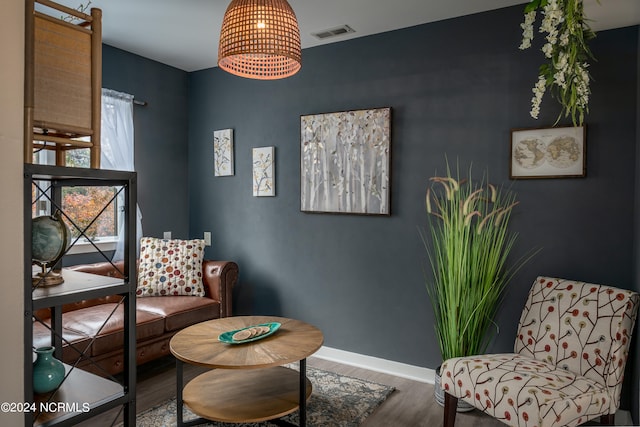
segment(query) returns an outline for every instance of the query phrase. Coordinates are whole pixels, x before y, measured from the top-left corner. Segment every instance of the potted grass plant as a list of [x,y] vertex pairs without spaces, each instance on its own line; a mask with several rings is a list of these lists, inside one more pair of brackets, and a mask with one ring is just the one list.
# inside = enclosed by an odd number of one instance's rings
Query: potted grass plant
[[[534,253],[528,255],[508,265],[509,257],[517,238],[516,233],[508,231],[513,208],[519,204],[514,193],[495,186],[483,179],[478,182],[470,178],[460,179],[458,171],[453,175],[447,163],[446,175],[433,177],[426,194],[426,207],[428,215],[428,230],[419,233],[427,251],[432,275],[426,279],[427,290],[434,310],[436,334],[443,361],[450,358],[484,353],[495,331],[494,317],[500,304],[505,287],[516,272]],[[436,400],[443,406],[445,397],[439,387],[438,368],[436,374]],[[459,399],[458,412],[474,408]]]

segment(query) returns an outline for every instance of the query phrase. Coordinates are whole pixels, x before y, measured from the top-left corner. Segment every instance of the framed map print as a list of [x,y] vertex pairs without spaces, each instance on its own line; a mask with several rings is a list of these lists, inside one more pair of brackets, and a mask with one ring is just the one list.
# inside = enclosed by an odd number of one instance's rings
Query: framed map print
[[562,178],[586,177],[586,126],[574,127],[541,128],[529,129],[516,129],[511,131],[510,158],[510,179]]

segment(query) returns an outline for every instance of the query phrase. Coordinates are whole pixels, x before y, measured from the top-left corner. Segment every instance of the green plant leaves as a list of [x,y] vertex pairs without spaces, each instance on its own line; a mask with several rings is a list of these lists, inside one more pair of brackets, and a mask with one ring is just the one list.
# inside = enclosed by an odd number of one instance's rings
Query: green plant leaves
[[588,61],[594,59],[587,42],[596,36],[590,28],[584,15],[583,0],[534,0],[525,5],[525,22],[521,25],[523,29],[523,42],[520,48],[525,49],[531,46],[534,31],[532,27],[535,16],[526,15],[541,9],[542,20],[539,31],[546,34],[546,42],[542,49],[548,61],[539,67],[539,76],[544,79],[545,87],[534,86],[534,96],[532,100],[531,116],[537,119],[540,109],[540,105],[546,88],[560,104],[561,110],[556,123],[563,117],[571,117],[574,126],[581,125],[588,110],[591,77],[588,71]]
[[461,180],[458,173],[454,178],[447,164],[447,176],[431,178],[432,185],[427,192],[429,229],[419,233],[428,255],[432,277],[427,279],[427,290],[434,312],[436,322],[435,327],[443,359],[483,353],[491,337],[490,330],[505,287],[517,271],[526,263],[533,253],[515,261],[512,265],[507,265],[507,259],[513,248],[518,235],[509,231],[510,215],[518,203],[514,193],[488,185],[485,181]]
[[526,5],[524,9],[524,13],[528,13],[536,10],[540,7],[544,7],[547,3],[547,0],[533,0]]

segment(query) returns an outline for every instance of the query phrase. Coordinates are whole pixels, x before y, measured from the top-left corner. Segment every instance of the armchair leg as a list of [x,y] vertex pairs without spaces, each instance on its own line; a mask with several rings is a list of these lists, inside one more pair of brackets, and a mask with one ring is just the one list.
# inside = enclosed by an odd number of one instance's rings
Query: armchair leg
[[601,415],[600,422],[601,425],[614,426],[615,424],[615,414],[607,414],[605,415]]
[[457,406],[458,398],[444,391],[444,420],[443,427],[454,427],[455,423],[455,419],[457,411]]

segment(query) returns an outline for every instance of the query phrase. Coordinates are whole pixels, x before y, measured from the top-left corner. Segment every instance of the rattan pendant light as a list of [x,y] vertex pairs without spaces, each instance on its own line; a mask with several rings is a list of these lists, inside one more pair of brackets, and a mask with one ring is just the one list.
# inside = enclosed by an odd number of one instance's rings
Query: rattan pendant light
[[293,75],[301,68],[301,53],[300,34],[295,14],[291,7],[286,0],[232,0],[227,9],[222,24],[218,54],[218,63],[219,67],[232,74],[248,78],[265,80],[282,79]]

